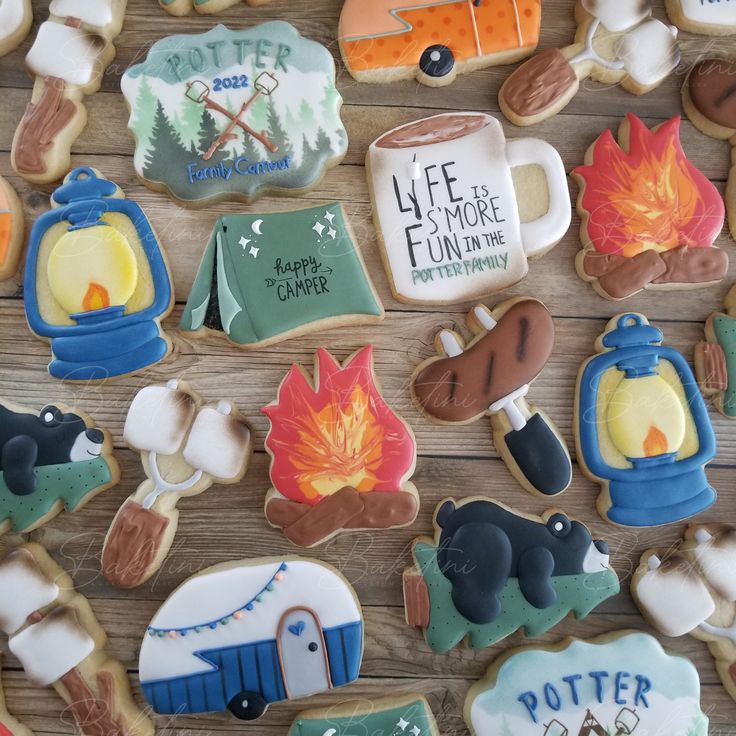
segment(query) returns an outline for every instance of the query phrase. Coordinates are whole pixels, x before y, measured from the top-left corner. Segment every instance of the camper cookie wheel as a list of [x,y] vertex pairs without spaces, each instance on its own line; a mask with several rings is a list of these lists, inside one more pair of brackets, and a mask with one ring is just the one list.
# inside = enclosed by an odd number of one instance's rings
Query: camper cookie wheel
[[214,405],[203,405],[203,399],[183,381],[171,380],[164,386],[150,386],[139,391],[129,408],[124,429],[124,439],[131,448],[141,453],[141,459],[147,478],[122,505],[108,531],[102,551],[102,572],[110,582],[122,588],[132,588],[142,584],[159,568],[171,547],[178,524],[177,504],[181,498],[200,494],[215,484],[233,484],[242,479],[246,472],[252,452],[251,430],[245,420],[230,402],[221,401]]
[[89,736],[96,734],[128,734],[132,736],[153,736],[154,726],[133,703],[126,671],[119,662],[108,657],[104,649],[108,638],[97,621],[87,600],[74,590],[72,579],[60,568],[39,544],[29,543],[10,552],[0,563],[0,616],[1,628],[8,636],[8,649],[17,657],[29,679],[36,685],[53,687],[67,704],[66,713],[71,714],[80,733]]
[[258,6],[267,4],[271,0],[159,0],[160,6],[173,16],[182,16],[191,13],[194,9],[197,13],[204,14],[213,14],[218,13],[231,7],[245,3],[249,6]]
[[50,18],[40,25],[36,38],[26,57],[26,67],[35,80],[32,96],[14,136],[11,157],[12,166],[19,175],[33,183],[48,183],[62,177],[70,168],[70,148],[86,125],[86,112],[82,102],[83,97],[98,91],[105,69],[116,55],[113,40],[120,33],[127,0],[51,0],[49,7]]
[[676,42],[677,30],[651,17],[651,3],[647,0],[623,0],[613,3],[608,0],[579,0],[574,11],[578,26],[573,45],[560,49],[547,49],[518,67],[503,84],[499,93],[499,104],[504,114],[512,123],[522,126],[533,125],[560,112],[578,92],[581,82],[590,77],[605,84],[620,84],[631,93],[643,94],[658,86],[679,64],[680,52]]
[[644,552],[632,580],[631,592],[642,614],[655,629],[667,636],[678,637],[687,634],[707,643],[723,685],[731,697],[736,701],[736,528],[725,524],[692,525],[687,527],[682,541],[675,551],[651,549]]

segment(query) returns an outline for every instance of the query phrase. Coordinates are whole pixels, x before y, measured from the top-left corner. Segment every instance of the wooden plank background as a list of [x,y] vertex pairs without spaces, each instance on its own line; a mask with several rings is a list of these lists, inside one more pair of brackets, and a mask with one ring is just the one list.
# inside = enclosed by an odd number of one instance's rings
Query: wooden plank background
[[[443,110],[477,110],[498,114],[497,92],[512,68],[504,66],[460,76],[452,86],[437,91],[409,82],[377,86],[357,84],[343,71],[335,39],[341,0],[278,0],[257,9],[237,5],[218,19],[236,28],[284,18],[335,53],[350,145],[346,161],[301,200],[265,198],[255,206],[263,212],[341,199],[355,226],[367,263],[388,312],[379,326],[333,330],[255,352],[241,352],[220,339],[190,340],[175,328],[211,227],[220,215],[244,210],[240,204],[225,204],[199,211],[184,210],[138,183],[132,165],[133,142],[126,129],[127,111],[118,87],[121,74],[131,63],[142,60],[150,43],[171,32],[204,32],[214,24],[213,17],[170,18],[154,0],[129,0],[124,29],[101,91],[86,101],[91,121],[74,147],[73,164],[96,166],[144,208],[157,229],[173,269],[178,307],[165,325],[175,344],[172,357],[143,375],[97,387],[65,386],[47,376],[48,346],[31,335],[25,323],[20,279],[0,284],[0,394],[36,408],[57,399],[84,409],[113,432],[123,472],[122,484],[100,496],[79,514],[63,514],[29,536],[45,544],[86,594],[110,639],[109,651],[129,668],[138,701],[137,652],[148,621],[169,592],[189,575],[222,560],[297,551],[264,521],[262,503],[269,484],[263,442],[268,423],[258,410],[274,397],[278,384],[292,362],[311,365],[314,348],[324,344],[341,359],[369,341],[376,346],[376,367],[387,397],[415,429],[420,453],[415,480],[422,497],[422,511],[413,528],[372,534],[350,533],[308,553],[339,567],[354,584],[366,612],[366,652],[359,683],[300,703],[275,704],[257,724],[242,724],[226,714],[157,720],[160,734],[285,734],[295,714],[304,707],[333,704],[343,699],[419,691],[428,695],[444,735],[468,735],[461,713],[467,688],[501,651],[524,641],[520,633],[487,650],[431,654],[419,633],[404,624],[400,583],[413,536],[430,533],[433,508],[443,497],[485,494],[528,512],[543,512],[548,504],[520,489],[494,451],[487,421],[457,428],[432,425],[411,405],[407,381],[417,363],[432,354],[432,339],[438,327],[460,324],[468,305],[432,308],[401,305],[392,299],[375,244],[363,165],[368,143],[390,127]],[[237,486],[217,487],[183,503],[175,546],[158,575],[134,592],[114,590],[98,573],[103,537],[118,506],[144,477],[137,456],[123,447],[121,432],[126,410],[139,386],[176,377],[187,378],[207,399],[230,398],[246,413],[256,430],[256,457],[247,478]],[[690,358],[708,312],[718,309],[736,273],[736,258],[724,283],[702,291],[641,294],[619,305],[605,301],[575,275],[573,262],[578,247],[578,218],[553,252],[533,264],[525,281],[502,296],[532,295],[543,299],[556,319],[556,352],[529,395],[552,415],[572,449],[571,421],[576,370],[610,317],[624,310],[640,310],[665,331],[667,341]],[[733,51],[735,41],[680,34],[684,62],[660,88],[641,98],[588,81],[564,113],[527,131],[503,122],[508,137],[540,136],[558,147],[568,172],[582,161],[585,150],[602,130],[616,127],[622,115],[631,109],[653,126],[681,111],[679,90],[686,71],[701,57]],[[555,641],[566,635],[585,637],[627,627],[648,630],[632,603],[627,582],[643,548],[672,543],[681,537],[683,524],[647,531],[619,529],[603,523],[594,510],[597,489],[575,467],[573,485],[556,503],[610,541],[624,591],[582,622],[565,621],[542,640]],[[0,60],[0,173],[8,177],[23,199],[28,227],[47,207],[51,187],[31,186],[12,173],[9,154],[13,132],[30,96],[31,83],[22,60],[46,11],[46,0],[34,0],[35,30],[20,49]],[[54,691],[29,687],[16,659],[3,657],[3,676],[9,708],[38,734],[74,734],[72,721]],[[703,681],[703,704],[712,721],[711,733],[736,734],[736,707],[722,688],[704,644],[687,637],[664,644],[694,659]],[[735,520],[736,426],[713,412],[720,450],[709,471],[720,500],[701,520]],[[707,138],[684,121],[681,136],[689,158],[723,191],[729,160],[729,144]],[[541,48],[570,44],[574,33],[573,0],[544,0]],[[16,534],[0,538],[0,549],[22,541]],[[725,229],[717,245],[734,252]],[[656,0],[655,16],[665,19],[661,0]]]

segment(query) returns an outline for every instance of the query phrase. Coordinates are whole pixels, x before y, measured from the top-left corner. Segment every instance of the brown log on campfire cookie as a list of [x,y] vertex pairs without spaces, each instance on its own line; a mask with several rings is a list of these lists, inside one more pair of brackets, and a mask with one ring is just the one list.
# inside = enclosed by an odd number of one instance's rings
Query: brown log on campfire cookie
[[414,522],[419,509],[418,492],[410,480],[416,461],[416,443],[410,428],[384,401],[376,385],[372,363],[372,350],[370,346],[356,353],[341,366],[322,347],[316,352],[314,378],[294,364],[280,386],[277,401],[262,409],[272,423],[265,444],[271,457],[270,478],[273,486],[266,495],[265,514],[270,525],[280,529],[291,542],[301,547],[312,547],[345,530],[378,529],[404,527]]
[[466,346],[459,334],[448,330],[439,331],[435,343],[440,356],[431,358],[418,367],[412,379],[413,395],[421,410],[439,423],[461,424],[475,421],[483,416],[490,416],[495,446],[513,474],[528,491],[546,496],[560,494],[571,482],[571,463],[565,443],[550,418],[524,400],[530,384],[542,370],[550,356],[554,345],[554,323],[545,306],[535,299],[517,298],[501,303],[491,310],[482,305],[476,306],[468,315],[467,322],[474,336]]

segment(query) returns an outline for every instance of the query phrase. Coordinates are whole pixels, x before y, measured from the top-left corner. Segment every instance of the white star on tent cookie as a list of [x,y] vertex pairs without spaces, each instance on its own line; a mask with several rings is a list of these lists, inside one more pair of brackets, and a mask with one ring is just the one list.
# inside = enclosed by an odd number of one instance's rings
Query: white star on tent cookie
[[257,258],[259,250],[260,249],[254,246],[251,246],[249,253],[253,258]]
[[320,221],[316,222],[312,229],[317,233],[319,237],[321,237],[324,230],[325,230],[325,227]]
[[324,216],[327,221],[332,225],[335,216],[333,212],[327,211]]
[[251,239],[245,238],[244,236],[240,238],[239,243],[243,249],[245,249],[251,241]]
[[403,733],[409,725],[409,722],[405,720],[402,718],[400,718],[397,724],[397,728],[399,728]]
[[416,727],[413,727],[410,733],[414,736],[420,736],[421,731],[419,727],[415,726]]
[[334,228],[330,228],[328,231],[328,235],[331,239],[335,239],[337,234],[337,232]]

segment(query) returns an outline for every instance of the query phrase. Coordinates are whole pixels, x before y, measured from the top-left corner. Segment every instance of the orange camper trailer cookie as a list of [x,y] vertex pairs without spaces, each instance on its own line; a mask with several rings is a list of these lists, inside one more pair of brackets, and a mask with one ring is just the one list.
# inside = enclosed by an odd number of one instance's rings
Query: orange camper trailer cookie
[[541,18],[541,0],[400,0],[372,0],[369,4],[362,0],[346,0],[341,15],[338,36],[343,59],[349,72],[357,81],[377,83],[414,78],[429,86],[441,86],[451,83],[457,74],[493,65],[509,63],[531,55],[538,43]]

